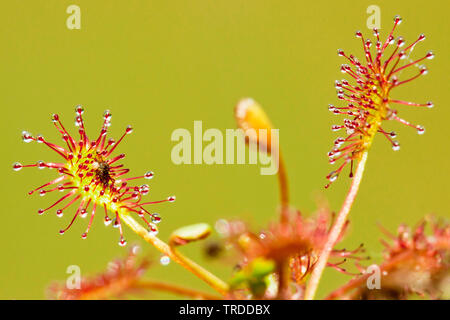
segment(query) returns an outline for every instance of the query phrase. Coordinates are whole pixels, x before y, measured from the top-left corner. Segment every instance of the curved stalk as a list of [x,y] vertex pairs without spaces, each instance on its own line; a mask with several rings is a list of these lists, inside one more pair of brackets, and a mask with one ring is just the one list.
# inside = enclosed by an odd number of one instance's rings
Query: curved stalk
[[284,162],[280,150],[279,154],[278,167],[279,165],[278,172],[278,176],[280,193],[281,213],[281,217],[280,215],[281,222],[288,222],[289,218],[289,195],[288,182],[286,170]]
[[214,300],[221,300],[222,297],[211,294],[193,289],[183,287],[168,283],[158,281],[150,280],[144,280],[146,281],[141,281],[135,284],[134,288],[146,289],[163,291],[184,296],[187,296],[195,299]]
[[367,149],[362,155],[361,159],[358,164],[351,186],[345,200],[333,226],[331,230],[326,243],[313,270],[305,292],[305,300],[311,300],[314,298],[320,279],[325,268],[331,252],[341,233],[346,221],[359,189],[368,155]]
[[140,224],[126,212],[121,212],[120,215],[121,221],[125,222],[130,228],[147,242],[152,245],[164,254],[170,257],[174,261],[188,270],[204,281],[222,295],[226,295],[229,289],[228,284],[223,281],[196,263],[178,252],[176,252],[166,243],[157,237],[151,234]]

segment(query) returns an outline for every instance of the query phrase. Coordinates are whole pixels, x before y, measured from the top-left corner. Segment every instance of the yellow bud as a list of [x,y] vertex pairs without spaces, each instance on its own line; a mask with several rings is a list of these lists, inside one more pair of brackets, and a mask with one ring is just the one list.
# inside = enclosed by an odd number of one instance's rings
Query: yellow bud
[[[270,154],[273,147],[271,143],[271,129],[273,129],[272,123],[267,115],[259,104],[251,98],[245,98],[239,101],[235,109],[235,117],[239,128],[243,129],[246,134],[246,142],[257,143],[260,148],[263,147]],[[248,134],[253,130],[255,134]]]

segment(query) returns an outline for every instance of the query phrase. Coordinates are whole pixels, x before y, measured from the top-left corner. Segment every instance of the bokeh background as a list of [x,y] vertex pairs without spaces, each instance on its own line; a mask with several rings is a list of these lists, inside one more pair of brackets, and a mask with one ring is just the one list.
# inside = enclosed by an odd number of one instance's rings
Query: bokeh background
[[[234,128],[233,107],[240,98],[250,96],[261,103],[280,132],[281,145],[287,165],[293,204],[307,215],[315,211],[317,197],[326,197],[334,211],[339,209],[350,182],[344,175],[328,190],[324,190],[325,176],[331,169],[325,156],[337,134],[330,131],[330,126],[341,121],[326,110],[328,103],[338,103],[333,83],[342,77],[338,67],[345,61],[336,55],[336,49],[341,48],[362,58],[360,41],[353,36],[357,29],[372,34],[366,27],[367,7],[374,4],[381,8],[382,34],[389,32],[395,13],[404,17],[398,33],[410,42],[423,32],[428,38],[413,51],[417,58],[432,48],[437,58],[426,62],[429,74],[394,92],[396,98],[419,102],[434,101],[435,109],[399,107],[401,116],[426,127],[426,135],[418,136],[414,130],[393,122],[387,127],[397,131],[403,149],[395,153],[383,136],[377,138],[370,154],[366,174],[351,216],[351,227],[342,247],[353,248],[363,242],[376,263],[380,257],[378,221],[391,231],[404,222],[415,225],[426,213],[449,217],[450,112],[448,19],[449,5],[443,1],[286,1],[236,0],[146,1],[31,0],[2,2],[0,11],[1,139],[1,210],[0,299],[44,299],[46,287],[54,280],[65,280],[67,265],[79,265],[84,276],[101,272],[112,258],[126,255],[127,250],[117,245],[118,232],[97,219],[87,240],[80,240],[88,220],[80,220],[62,237],[57,232],[69,222],[69,214],[58,220],[53,212],[38,217],[36,210],[49,204],[58,195],[28,196],[28,191],[53,177],[55,172],[33,169],[12,172],[12,162],[33,163],[38,160],[54,161],[58,156],[38,143],[23,144],[20,135],[22,130],[44,135],[48,140],[61,141],[49,118],[52,113],[58,112],[69,128],[73,129],[74,105],[83,104],[89,133],[98,134],[103,111],[108,108],[114,113],[111,130],[117,137],[129,123],[136,129],[120,148],[127,156],[124,162],[136,175],[151,169],[157,174],[151,182],[151,197],[155,199],[175,194],[178,201],[151,208],[161,213],[160,236],[165,240],[176,227],[201,221],[213,224],[219,218],[245,218],[257,229],[276,218],[278,193],[276,176],[261,176],[256,165],[174,165],[170,158],[172,131],[177,128],[192,129],[194,120],[202,120],[204,128]],[[174,263],[164,267],[158,264],[159,252],[143,243],[144,250],[155,262],[146,276],[209,290],[206,285]],[[232,266],[203,259],[202,244],[194,244],[182,250],[225,279],[229,279]],[[319,297],[348,280],[347,276],[328,269],[320,287]],[[72,3],[81,7],[81,30],[66,29],[67,8]],[[131,231],[125,228],[128,243],[142,243]],[[175,298],[169,295],[156,293],[145,298]]]

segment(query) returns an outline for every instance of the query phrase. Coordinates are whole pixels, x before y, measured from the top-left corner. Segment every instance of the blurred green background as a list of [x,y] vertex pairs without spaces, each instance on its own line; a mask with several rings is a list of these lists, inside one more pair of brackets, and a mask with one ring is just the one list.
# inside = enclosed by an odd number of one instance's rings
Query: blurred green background
[[[12,162],[33,163],[38,160],[54,161],[58,156],[43,145],[21,143],[21,130],[44,135],[48,140],[61,141],[50,120],[50,114],[58,112],[68,128],[73,129],[74,105],[83,104],[89,134],[98,134],[103,111],[108,108],[113,114],[111,131],[117,137],[129,123],[135,131],[119,149],[128,155],[123,161],[136,175],[152,169],[157,175],[151,182],[151,198],[156,199],[175,194],[177,202],[151,207],[161,213],[160,236],[165,240],[176,227],[201,221],[213,224],[219,218],[243,217],[257,229],[275,219],[278,195],[276,176],[261,176],[256,165],[174,165],[170,159],[172,131],[177,128],[192,129],[194,120],[203,120],[203,128],[234,128],[233,107],[241,97],[251,96],[261,103],[280,132],[281,145],[287,165],[293,204],[308,215],[315,210],[317,194],[326,197],[334,211],[339,209],[350,181],[343,176],[328,190],[324,190],[325,176],[331,169],[325,156],[338,134],[331,132],[330,125],[343,121],[326,110],[328,103],[338,103],[333,83],[342,77],[338,66],[346,62],[335,53],[339,47],[362,58],[360,41],[353,36],[356,29],[371,35],[366,26],[367,6],[380,5],[383,36],[390,30],[395,13],[404,17],[398,33],[410,42],[423,32],[428,38],[413,51],[416,57],[432,49],[437,58],[427,63],[429,74],[393,92],[396,98],[420,102],[433,101],[436,107],[432,109],[398,106],[401,117],[426,126],[426,135],[418,136],[414,130],[396,123],[385,125],[386,129],[397,131],[403,149],[394,153],[384,137],[378,136],[370,154],[366,174],[351,216],[351,227],[342,247],[352,248],[364,243],[372,257],[378,262],[380,251],[378,221],[392,231],[402,222],[414,224],[428,213],[449,217],[450,110],[444,101],[449,101],[449,4],[443,1],[287,1],[235,0],[147,1],[30,0],[1,2],[0,56],[2,128],[1,187],[1,210],[0,299],[43,299],[46,286],[54,280],[65,280],[67,265],[80,265],[83,275],[99,273],[113,257],[124,256],[128,249],[117,246],[118,232],[97,219],[87,240],[80,240],[88,220],[80,220],[62,237],[57,232],[71,220],[67,213],[61,220],[52,213],[38,216],[36,210],[49,204],[58,195],[28,196],[28,191],[55,176],[54,171],[31,169],[13,172]],[[144,243],[145,252],[156,261],[146,276],[209,290],[206,285],[173,262],[165,267],[158,265],[159,253]],[[225,279],[229,278],[232,265],[202,260],[201,245],[194,244],[182,250]],[[319,297],[348,280],[347,276],[328,269],[320,287]],[[72,3],[81,7],[81,30],[68,30],[66,9]],[[128,243],[142,243],[129,229],[125,228]],[[169,295],[153,294],[149,298],[174,298]]]

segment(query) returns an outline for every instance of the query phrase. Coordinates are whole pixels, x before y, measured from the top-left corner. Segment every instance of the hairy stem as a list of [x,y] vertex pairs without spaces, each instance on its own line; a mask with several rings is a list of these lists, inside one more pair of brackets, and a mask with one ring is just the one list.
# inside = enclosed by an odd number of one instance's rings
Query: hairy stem
[[351,185],[348,193],[340,211],[332,228],[325,245],[321,252],[318,260],[314,267],[305,292],[305,300],[311,300],[314,298],[320,280],[329,258],[330,254],[342,231],[343,226],[344,226],[351,208],[358,192],[362,178],[368,154],[367,150],[363,153],[359,162]]
[[150,281],[141,281],[136,284],[132,287],[144,289],[164,291],[184,296],[187,296],[195,299],[214,300],[221,300],[222,297],[211,294],[193,289],[179,286],[174,284],[171,284],[159,281],[149,280]]
[[188,270],[204,281],[218,292],[223,295],[227,294],[229,288],[228,284],[223,281],[196,263],[178,252],[176,252],[167,244],[156,236],[152,235],[140,224],[126,212],[121,212],[120,216],[121,220],[127,224],[130,228],[147,242],[152,245],[160,251],[170,257],[174,261]]

